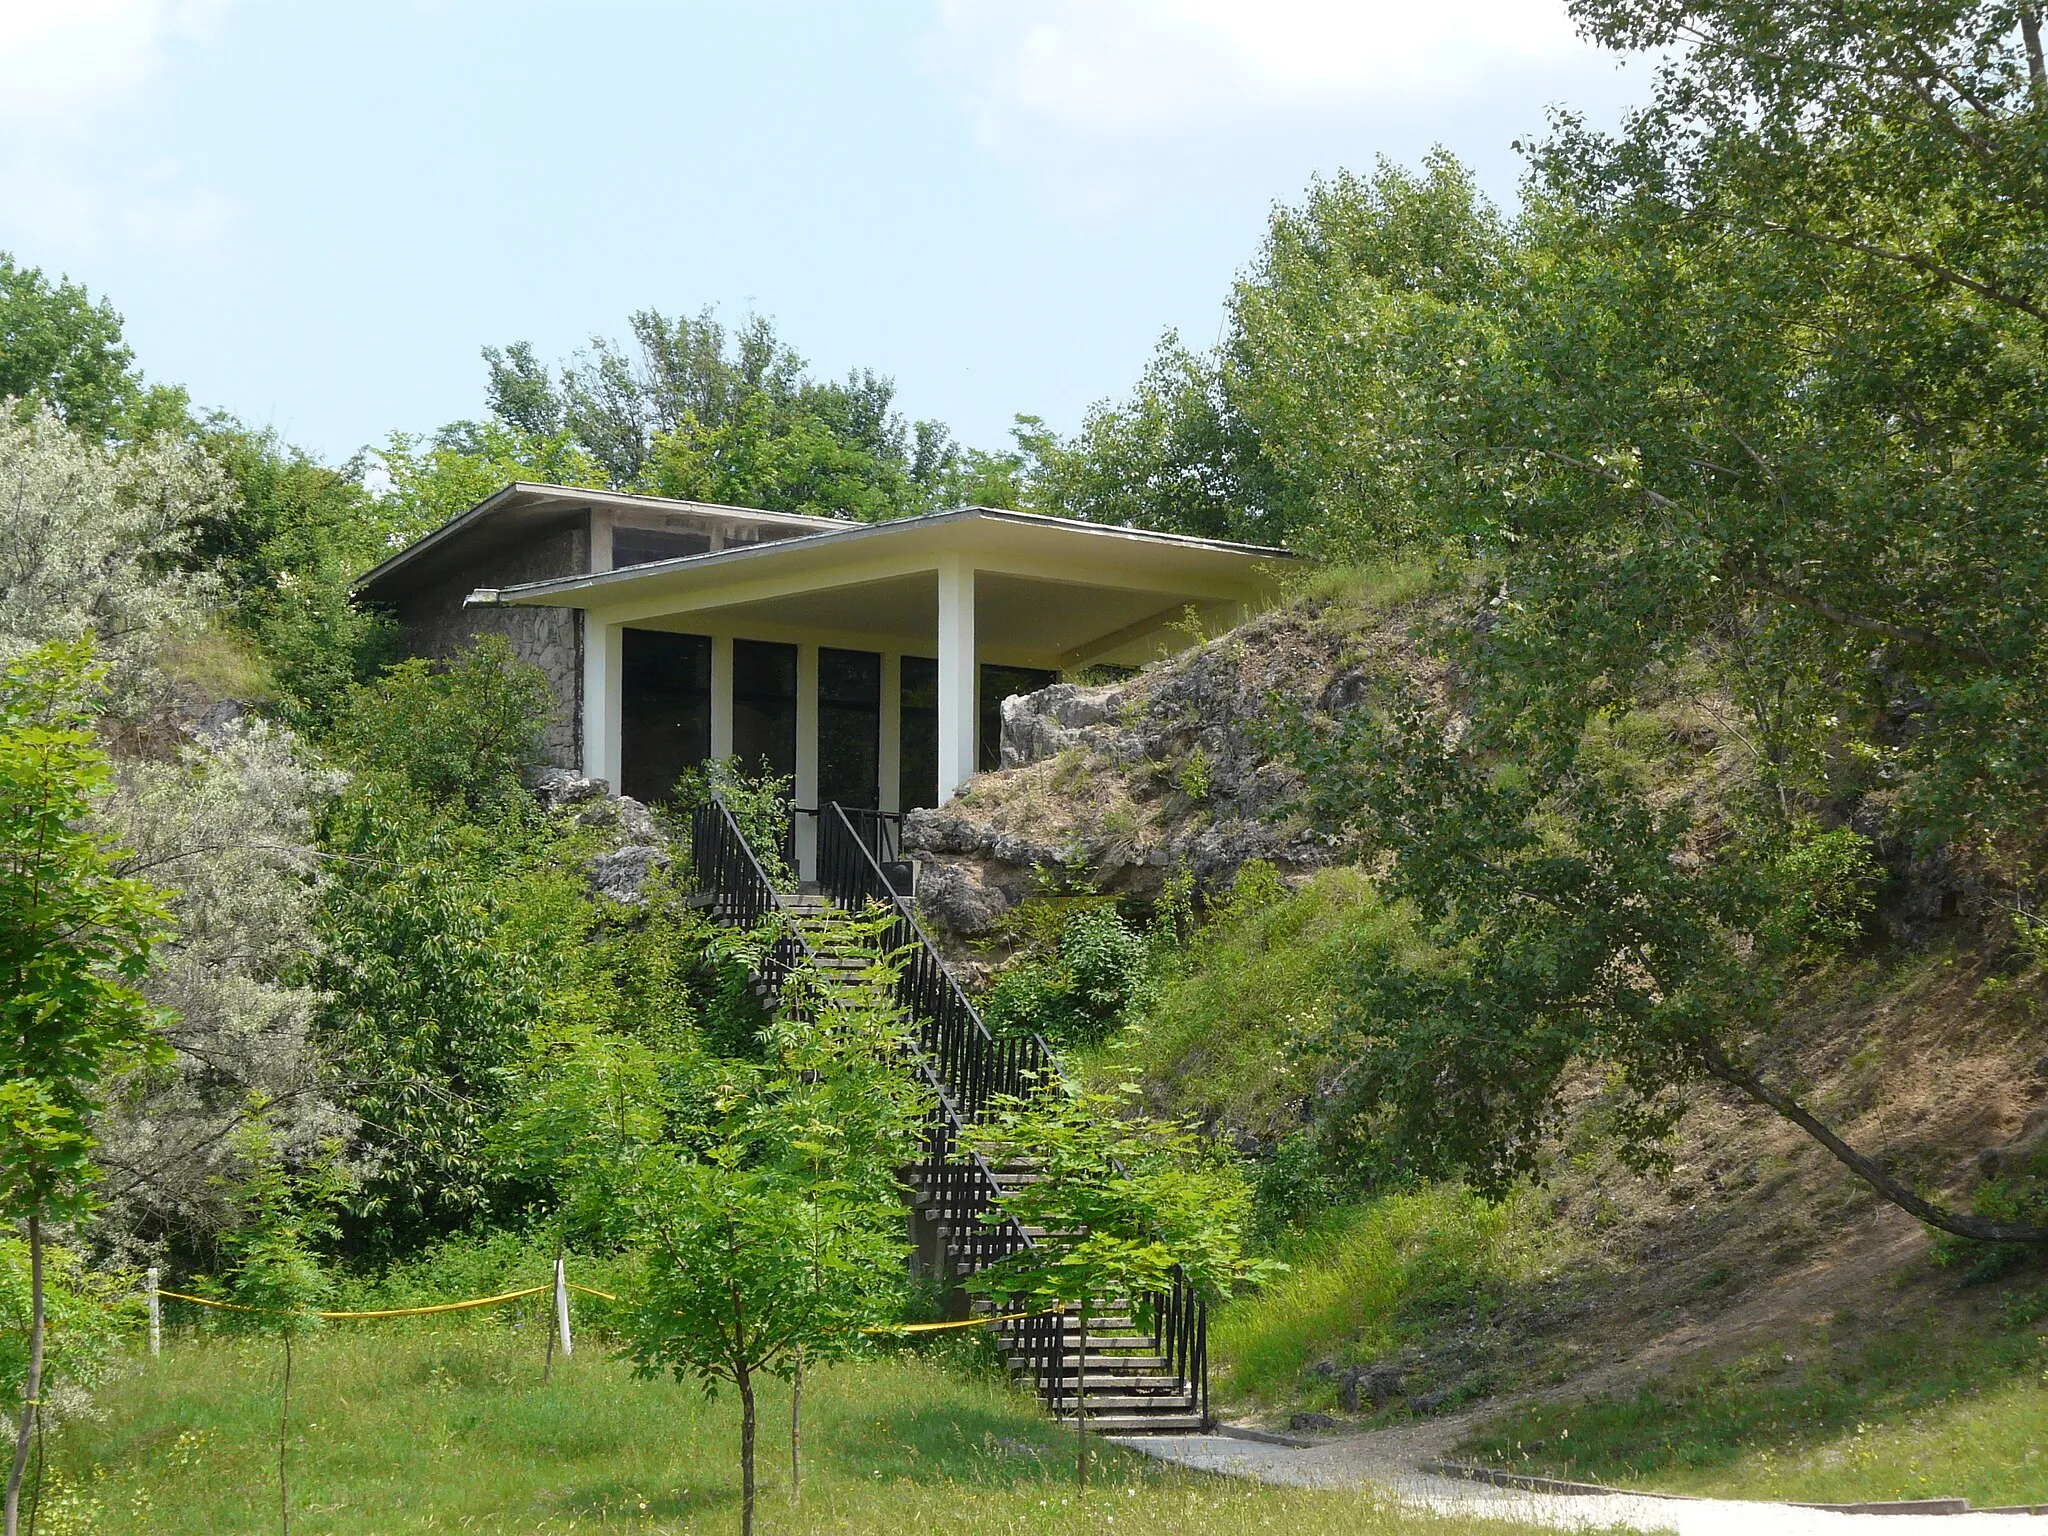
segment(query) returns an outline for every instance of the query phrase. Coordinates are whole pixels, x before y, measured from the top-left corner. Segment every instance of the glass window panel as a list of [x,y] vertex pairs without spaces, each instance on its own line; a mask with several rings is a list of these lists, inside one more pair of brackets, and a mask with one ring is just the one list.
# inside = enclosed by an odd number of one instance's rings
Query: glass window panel
[[879,803],[879,748],[881,705],[881,656],[876,653],[820,648],[819,661],[819,802],[874,809]]
[[710,551],[711,539],[708,534],[675,532],[614,526],[612,533],[612,563],[614,569],[652,562],[702,554]]
[[764,760],[775,775],[794,776],[796,760],[796,645],[738,640],[734,641],[734,754],[742,771],[757,772]]
[[626,628],[622,637],[620,792],[650,804],[670,799],[677,778],[710,755],[710,638]]
[[937,803],[938,763],[937,704],[938,692],[936,659],[906,656],[901,658],[899,806],[905,810],[934,807]]

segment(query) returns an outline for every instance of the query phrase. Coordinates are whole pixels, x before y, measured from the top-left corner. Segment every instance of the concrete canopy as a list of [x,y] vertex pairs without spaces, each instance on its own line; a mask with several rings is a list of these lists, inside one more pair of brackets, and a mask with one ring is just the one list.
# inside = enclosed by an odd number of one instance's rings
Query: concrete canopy
[[[471,593],[473,605],[572,608],[583,615],[585,772],[615,780],[621,756],[623,637],[627,630],[660,630],[712,637],[712,755],[731,739],[734,640],[788,642],[799,647],[796,796],[806,803],[816,783],[817,652],[820,647],[882,653],[886,673],[904,656],[935,658],[937,665],[938,795],[945,800],[976,769],[979,667],[990,664],[1059,671],[1099,662],[1143,663],[1185,644],[1190,609],[1206,628],[1225,627],[1277,595],[1287,551],[984,508],[967,508],[886,523],[840,527],[774,542]],[[883,760],[893,757],[892,705],[884,703]]]
[[975,571],[976,646],[987,660],[1068,668],[1099,660],[1150,659],[1159,635],[1193,608],[1206,619],[1266,600],[1278,589],[1280,568],[1296,559],[1284,550],[1154,533],[994,509],[970,508],[600,573],[475,592],[471,603],[576,607],[602,623],[690,632],[710,621],[772,638],[798,634],[830,644],[890,640],[929,649],[939,628],[938,570],[952,560]]

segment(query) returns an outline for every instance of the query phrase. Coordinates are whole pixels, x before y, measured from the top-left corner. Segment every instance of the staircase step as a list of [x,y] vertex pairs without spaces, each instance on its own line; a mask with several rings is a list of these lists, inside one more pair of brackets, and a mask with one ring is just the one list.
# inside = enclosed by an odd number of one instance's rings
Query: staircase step
[[[1197,1411],[1151,1415],[1123,1414],[1105,1415],[1099,1418],[1091,1413],[1087,1422],[1090,1432],[1103,1435],[1118,1434],[1177,1433],[1198,1432],[1208,1428],[1207,1423]],[[1071,1415],[1058,1417],[1061,1423],[1072,1424]]]

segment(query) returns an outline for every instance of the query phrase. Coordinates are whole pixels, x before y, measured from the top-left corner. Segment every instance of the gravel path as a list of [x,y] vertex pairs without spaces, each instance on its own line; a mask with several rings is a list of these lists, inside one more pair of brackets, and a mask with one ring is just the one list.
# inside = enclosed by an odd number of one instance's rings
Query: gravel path
[[1583,1495],[1513,1490],[1416,1471],[1416,1462],[1435,1455],[1442,1437],[1394,1430],[1321,1441],[1305,1447],[1271,1444],[1218,1434],[1118,1438],[1113,1442],[1138,1453],[1194,1469],[1286,1486],[1381,1490],[1412,1506],[1442,1513],[1488,1517],[1568,1529],[1626,1528],[1641,1531],[1671,1531],[1680,1536],[2038,1536],[2048,1536],[2048,1517],[1978,1513],[1936,1516],[1848,1514],[1776,1503],[1631,1494]]

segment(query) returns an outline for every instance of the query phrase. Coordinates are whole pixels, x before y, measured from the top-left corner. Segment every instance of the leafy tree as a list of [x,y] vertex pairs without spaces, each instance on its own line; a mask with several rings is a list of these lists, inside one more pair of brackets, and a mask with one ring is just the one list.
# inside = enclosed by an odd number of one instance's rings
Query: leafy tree
[[[647,1293],[633,1320],[626,1350],[640,1373],[699,1379],[709,1393],[729,1383],[740,1396],[743,1529],[751,1532],[755,1497],[756,1381],[765,1374],[796,1380],[791,1419],[792,1493],[801,1487],[801,1375],[805,1362],[851,1352],[862,1328],[881,1322],[900,1306],[908,1250],[896,1170],[910,1156],[929,1108],[928,1094],[908,1069],[909,1031],[893,995],[894,967],[879,958],[856,974],[800,972],[785,993],[785,1007],[768,1031],[769,1063],[702,1062],[698,1074],[667,1078],[664,1140],[639,1148],[629,1171],[636,1239],[647,1254]],[[844,920],[818,941],[838,954],[871,947],[885,923],[879,917]]]
[[209,420],[201,440],[208,457],[227,472],[233,492],[213,503],[193,524],[185,559],[193,569],[212,572],[218,583],[218,601],[236,625],[254,640],[271,668],[283,715],[301,728],[325,729],[349,686],[370,680],[379,666],[395,659],[396,637],[389,620],[350,601],[350,583],[389,554],[390,513],[365,491],[359,462],[333,468],[281,443],[273,432],[252,430],[226,417]]
[[11,255],[0,251],[0,399],[15,399],[31,417],[39,407],[53,411],[70,427],[90,439],[140,438],[185,426],[185,396],[180,390],[145,386],[122,335],[122,319],[105,299],[94,302],[83,287],[63,278],[53,285],[38,268],[19,266]]
[[637,1236],[647,1254],[644,1295],[630,1322],[626,1348],[638,1374],[696,1378],[712,1396],[721,1382],[732,1384],[741,1401],[742,1533],[751,1536],[755,1506],[756,1380],[765,1375],[790,1375],[799,1343],[812,1332],[813,1206],[780,1168],[755,1162],[748,1139],[729,1126],[699,1153],[671,1144],[653,1148],[637,1167],[634,1196]]
[[522,799],[522,772],[540,758],[542,732],[555,700],[541,669],[519,661],[501,636],[486,636],[445,664],[414,657],[389,668],[376,683],[356,687],[348,696],[332,737],[332,748],[360,774],[377,776],[431,807],[458,818],[477,818],[501,813]]
[[894,408],[895,383],[871,370],[852,370],[843,381],[811,378],[803,360],[759,315],[730,330],[709,311],[671,318],[651,309],[630,316],[631,346],[596,337],[573,361],[553,370],[524,342],[484,350],[492,424],[461,424],[444,430],[440,441],[451,453],[491,434],[573,447],[607,484],[656,494],[795,512],[879,519],[930,509],[972,475],[978,487],[1007,484],[991,458],[962,454],[938,422],[907,424]]
[[457,422],[431,436],[394,432],[374,455],[391,488],[378,505],[387,551],[401,548],[511,483],[522,480],[561,485],[600,486],[607,483],[601,466],[564,431],[538,437],[513,424],[494,418],[483,423]]
[[911,1068],[916,1032],[895,994],[901,963],[879,949],[894,919],[880,910],[825,919],[805,930],[814,953],[833,958],[869,957],[858,969],[804,967],[792,977],[767,1037],[774,1072],[755,1114],[755,1133],[780,1155],[808,1201],[800,1236],[810,1331],[796,1344],[791,1411],[792,1492],[800,1498],[802,1386],[806,1361],[844,1357],[859,1347],[863,1329],[879,1326],[898,1313],[905,1300],[909,1253],[903,1217],[905,1191],[897,1171],[915,1159],[934,1103],[930,1088]]
[[[347,859],[320,892],[315,920],[321,948],[311,978],[324,996],[316,1018],[317,1038],[335,1059],[372,1166],[351,1202],[346,1226],[352,1243],[385,1254],[405,1251],[432,1236],[502,1211],[518,1200],[488,1155],[486,1136],[508,1104],[509,1078],[546,1006],[548,950],[512,921],[521,905],[541,895],[559,916],[580,917],[584,898],[575,874],[535,875],[518,846],[507,846],[507,829],[422,822],[411,803],[372,791],[347,795],[333,817],[330,842]],[[580,922],[564,938],[580,936]]]
[[121,853],[88,826],[95,801],[106,793],[112,773],[91,729],[101,675],[83,642],[52,645],[8,663],[0,675],[0,1111],[9,1132],[0,1139],[0,1212],[25,1223],[31,1275],[31,1321],[18,1438],[5,1495],[6,1536],[17,1529],[20,1487],[40,1409],[46,1323],[44,1249],[47,1224],[84,1217],[92,1203],[94,1124],[103,1087],[130,1062],[160,1054],[153,1009],[137,988],[165,924],[162,897],[147,884],[114,872]]
[[1019,434],[1027,453],[1026,504],[1036,510],[1212,537],[1252,540],[1356,557],[1436,534],[1416,502],[1416,377],[1434,366],[1437,318],[1492,301],[1511,245],[1508,231],[1456,159],[1439,150],[1417,175],[1383,162],[1369,178],[1347,172],[1312,185],[1301,207],[1275,210],[1260,256],[1230,297],[1222,342],[1209,354],[1194,353],[1169,333],[1126,402],[1097,406],[1072,439]]
[[109,676],[114,702],[132,715],[162,686],[161,655],[172,634],[201,627],[209,581],[184,569],[193,525],[217,507],[227,488],[219,470],[189,445],[165,442],[123,452],[86,441],[43,410],[24,419],[0,417],[0,659],[16,657],[49,641],[90,636]]
[[117,872],[171,883],[175,936],[158,945],[139,990],[165,1012],[170,1061],[129,1075],[111,1096],[98,1160],[107,1171],[99,1240],[118,1246],[165,1242],[201,1263],[200,1249],[234,1226],[232,1138],[254,1093],[262,1094],[282,1155],[300,1164],[353,1126],[313,1027],[319,998],[305,976],[318,947],[312,923],[319,858],[314,839],[314,814],[338,788],[339,775],[318,769],[289,732],[246,718],[185,746],[173,760],[130,761],[100,808],[100,820],[128,850]]
[[1142,1322],[1156,1293],[1170,1289],[1177,1274],[1208,1300],[1220,1300],[1271,1272],[1273,1264],[1246,1256],[1242,1234],[1252,1206],[1249,1188],[1226,1150],[1185,1123],[1153,1119],[1134,1112],[1135,1083],[1113,1092],[1073,1092],[1056,1085],[1030,1098],[1002,1100],[991,1119],[965,1129],[960,1146],[998,1166],[1028,1165],[1034,1177],[1007,1192],[988,1222],[1016,1221],[1044,1232],[1032,1245],[971,1276],[969,1286],[987,1296],[1076,1305],[1082,1346],[1076,1384],[1077,1480],[1085,1486],[1087,1472],[1085,1342],[1093,1308],[1105,1302],[1124,1302]]
[[1616,1122],[1625,1154],[1648,1163],[1704,1082],[1717,1082],[1789,1119],[1885,1198],[1941,1230],[1985,1242],[2048,1241],[2048,1231],[1944,1207],[1848,1144],[1759,1065],[1777,1026],[1776,1008],[1800,959],[1851,937],[1868,905],[1873,866],[1857,834],[1757,819],[1738,836],[1706,837],[1683,800],[1651,796],[1627,766],[1585,752],[1547,773],[1493,757],[1473,733],[1455,739],[1440,715],[1402,704],[1349,717],[1332,737],[1297,739],[1296,754],[1310,769],[1321,823],[1357,822],[1391,852],[1390,894],[1412,900],[1437,947],[1425,958],[1390,950],[1364,957],[1327,1045],[1342,1060],[1337,1125],[1415,1175],[1462,1175],[1489,1194],[1534,1171],[1540,1141],[1557,1123],[1567,1073],[1597,1067],[1619,1098]]
[[267,1106],[258,1095],[235,1133],[232,1146],[242,1170],[235,1195],[244,1212],[232,1245],[237,1257],[231,1285],[234,1310],[223,1314],[235,1329],[280,1339],[283,1347],[278,1454],[281,1531],[289,1533],[288,1437],[294,1341],[317,1332],[324,1322],[317,1311],[332,1292],[317,1251],[320,1241],[335,1234],[325,1206],[341,1191],[329,1165],[318,1161],[296,1176],[285,1168],[267,1120]]

